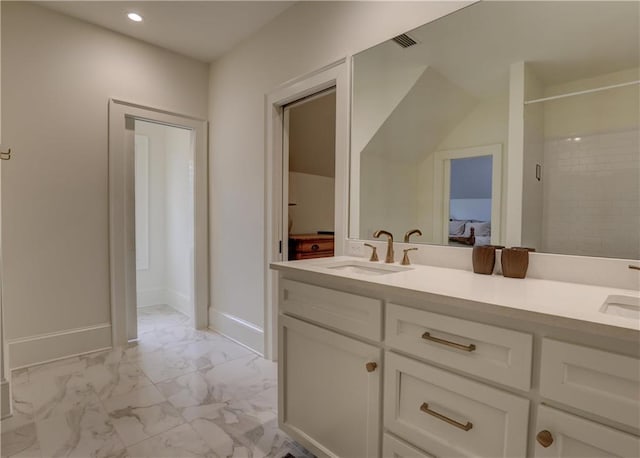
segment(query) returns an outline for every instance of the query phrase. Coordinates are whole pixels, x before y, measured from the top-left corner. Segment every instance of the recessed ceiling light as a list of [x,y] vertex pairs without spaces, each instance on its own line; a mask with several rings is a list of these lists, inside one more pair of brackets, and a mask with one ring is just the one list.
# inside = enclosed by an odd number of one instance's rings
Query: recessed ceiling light
[[135,22],[140,22],[143,20],[142,16],[137,13],[132,12],[127,15],[129,19]]
[[574,137],[574,141],[578,142],[581,141],[581,137]]

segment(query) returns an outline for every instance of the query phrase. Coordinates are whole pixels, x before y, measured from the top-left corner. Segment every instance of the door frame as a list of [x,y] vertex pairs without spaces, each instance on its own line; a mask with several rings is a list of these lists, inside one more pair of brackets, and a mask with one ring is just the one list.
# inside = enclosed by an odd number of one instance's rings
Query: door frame
[[133,136],[127,126],[127,120],[136,119],[189,129],[193,132],[194,168],[194,245],[193,288],[194,324],[197,329],[207,328],[208,322],[209,281],[208,262],[208,217],[208,121],[197,118],[111,98],[109,102],[108,160],[109,172],[109,243],[112,346],[127,344],[127,294],[131,294],[127,287],[126,280],[127,265],[135,264],[135,225],[130,223],[132,215],[128,215],[127,197],[132,192],[130,180],[133,174],[131,157],[127,162],[127,151],[132,151],[132,145],[128,145],[127,141],[133,141]]
[[275,360],[277,354],[278,274],[270,269],[270,263],[284,260],[279,245],[287,243],[285,217],[282,206],[284,201],[283,190],[284,106],[296,101],[326,90],[334,86],[336,91],[336,118],[334,223],[335,231],[334,255],[338,256],[344,254],[348,222],[349,166],[349,68],[346,57],[314,72],[292,80],[273,90],[265,96],[265,119],[266,123],[265,140],[266,161],[265,166],[265,201],[264,280],[265,284],[264,347],[264,358]]
[[450,183],[450,168],[452,159],[459,159],[484,156],[492,156],[492,178],[491,243],[496,245],[500,243],[501,231],[502,187],[502,144],[493,144],[489,145],[452,150],[439,151],[434,153],[434,190],[433,205],[434,215],[433,228],[435,241],[448,246]]

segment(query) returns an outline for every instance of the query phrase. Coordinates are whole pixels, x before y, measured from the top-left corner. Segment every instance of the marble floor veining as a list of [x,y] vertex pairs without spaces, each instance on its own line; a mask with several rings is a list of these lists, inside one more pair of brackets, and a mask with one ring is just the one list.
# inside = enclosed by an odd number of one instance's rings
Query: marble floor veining
[[13,416],[1,422],[1,458],[97,457],[131,458],[188,457],[308,457],[312,456],[277,428],[277,408],[276,364],[259,357],[243,347],[214,332],[193,330],[186,316],[167,306],[139,308],[138,320],[139,340],[124,347],[62,360],[12,372]]

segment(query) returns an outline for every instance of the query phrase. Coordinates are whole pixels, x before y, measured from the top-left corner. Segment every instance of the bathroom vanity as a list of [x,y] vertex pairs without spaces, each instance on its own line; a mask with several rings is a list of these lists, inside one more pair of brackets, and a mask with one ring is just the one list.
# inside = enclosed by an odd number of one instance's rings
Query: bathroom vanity
[[427,457],[431,456],[534,457],[640,456],[640,339],[639,292],[537,279],[522,280],[472,274],[468,271],[419,265],[406,266],[368,262],[362,258],[338,257],[329,259],[274,263],[270,267],[279,271],[279,427],[319,456],[362,457]]

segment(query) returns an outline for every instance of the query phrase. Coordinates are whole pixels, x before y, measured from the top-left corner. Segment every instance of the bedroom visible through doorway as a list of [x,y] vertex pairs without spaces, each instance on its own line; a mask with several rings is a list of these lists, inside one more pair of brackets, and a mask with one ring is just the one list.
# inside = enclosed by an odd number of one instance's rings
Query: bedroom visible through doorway
[[491,244],[492,208],[492,177],[493,159],[492,155],[452,159],[450,163],[449,222],[449,245],[468,245],[475,246]]
[[286,259],[295,260],[334,256],[335,222],[335,155],[336,133],[336,95],[335,88],[331,88],[290,104],[284,107],[284,139],[283,178],[285,178],[283,212],[287,217],[287,245],[284,252]]

